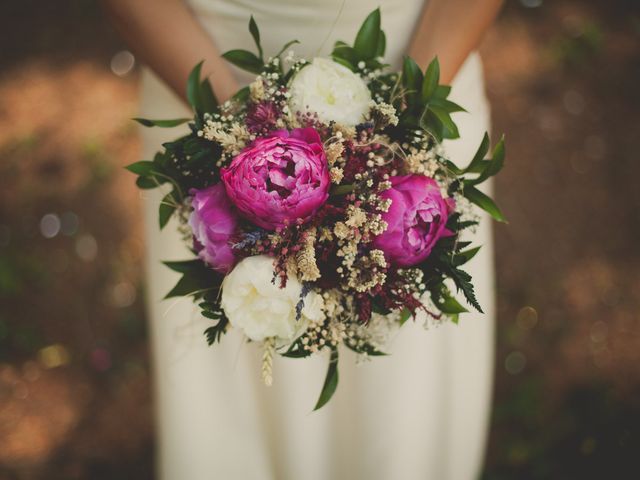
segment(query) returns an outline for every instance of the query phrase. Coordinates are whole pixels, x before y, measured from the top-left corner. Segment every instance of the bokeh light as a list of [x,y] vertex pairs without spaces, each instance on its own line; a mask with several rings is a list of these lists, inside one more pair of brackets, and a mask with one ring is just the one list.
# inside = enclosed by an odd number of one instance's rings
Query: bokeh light
[[52,238],[58,235],[60,231],[61,225],[60,219],[57,214],[52,213],[48,213],[41,218],[39,226],[41,234],[46,238]]
[[115,53],[111,59],[110,66],[111,70],[114,74],[118,76],[123,77],[129,74],[133,69],[135,65],[135,58],[133,54],[126,50]]

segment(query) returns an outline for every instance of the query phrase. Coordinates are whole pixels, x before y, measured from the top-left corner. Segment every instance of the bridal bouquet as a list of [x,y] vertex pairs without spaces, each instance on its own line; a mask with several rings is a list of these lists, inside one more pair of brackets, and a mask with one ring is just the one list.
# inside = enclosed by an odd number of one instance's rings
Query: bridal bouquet
[[480,249],[461,239],[461,232],[478,224],[474,204],[502,222],[503,216],[492,200],[476,187],[501,169],[504,156],[503,142],[499,141],[488,160],[489,139],[486,135],[475,156],[464,169],[447,159],[440,142],[460,136],[450,114],[464,109],[447,98],[451,87],[439,84],[439,66],[436,58],[423,73],[413,59],[406,57],[401,72],[390,71],[384,63],[385,35],[380,26],[380,13],[377,9],[366,18],[352,45],[337,41],[330,58],[295,58],[288,42],[275,56],[264,57],[258,27],[252,17],[248,26],[258,51],[232,50],[222,56],[231,63],[256,75],[255,80],[228,101],[219,105],[207,80],[201,81],[199,64],[188,79],[187,97],[195,113],[194,119],[156,120],[136,119],[148,127],[171,127],[188,122],[191,133],[165,145],[152,161],[136,162],[127,168],[138,176],[137,185],[144,189],[163,187],[167,193],[159,207],[160,228],[174,216],[195,258],[165,264],[183,276],[166,297],[192,297],[212,324],[204,333],[210,345],[220,340],[230,328],[240,330],[246,338],[264,348],[262,372],[265,383],[271,384],[273,354],[299,359],[329,350],[329,369],[315,409],[324,406],[337,387],[339,344],[367,357],[384,354],[385,345],[397,329],[420,312],[435,320],[449,319],[455,322],[466,309],[453,295],[452,288],[459,292],[470,306],[481,312],[470,276],[462,268]]

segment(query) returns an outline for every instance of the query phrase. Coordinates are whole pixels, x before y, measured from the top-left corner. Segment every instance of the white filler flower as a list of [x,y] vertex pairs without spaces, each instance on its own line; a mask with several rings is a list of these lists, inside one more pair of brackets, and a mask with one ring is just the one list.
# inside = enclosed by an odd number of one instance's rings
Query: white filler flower
[[295,112],[309,112],[316,113],[320,121],[327,122],[334,121],[339,124],[347,126],[354,126],[364,121],[370,107],[371,95],[366,83],[360,77],[344,66],[326,58],[314,58],[311,64],[303,68],[294,78],[290,86],[290,108]]
[[302,284],[293,276],[289,276],[286,288],[279,288],[279,278],[273,284],[274,272],[273,258],[261,255],[246,258],[239,262],[223,281],[221,301],[221,305],[232,326],[241,329],[250,340],[259,341],[272,337],[287,341],[292,340],[306,329],[309,320],[320,321],[324,318],[322,297],[311,290],[305,297],[301,318],[296,321],[296,306],[300,299]]

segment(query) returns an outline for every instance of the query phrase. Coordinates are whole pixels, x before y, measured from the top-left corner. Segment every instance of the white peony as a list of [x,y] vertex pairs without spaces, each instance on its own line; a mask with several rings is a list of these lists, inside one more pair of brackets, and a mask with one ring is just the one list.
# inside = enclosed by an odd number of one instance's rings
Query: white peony
[[360,77],[344,66],[326,58],[314,58],[310,65],[304,67],[294,78],[290,86],[290,107],[293,112],[312,112],[317,114],[319,119],[326,123],[333,121],[344,126],[354,126],[363,122],[370,108],[371,94],[365,82]]
[[321,321],[324,317],[322,297],[311,290],[305,297],[301,318],[296,321],[296,306],[300,299],[302,284],[293,276],[289,276],[286,287],[279,289],[279,279],[273,284],[274,266],[272,257],[261,255],[244,258],[224,279],[222,286],[221,305],[232,326],[241,329],[250,340],[259,341],[272,337],[287,341],[292,340],[305,330],[310,320]]

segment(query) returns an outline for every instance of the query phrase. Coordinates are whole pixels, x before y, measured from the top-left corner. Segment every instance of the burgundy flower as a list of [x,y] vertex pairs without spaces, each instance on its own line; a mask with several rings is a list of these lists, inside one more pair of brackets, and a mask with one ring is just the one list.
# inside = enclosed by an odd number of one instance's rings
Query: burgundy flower
[[255,133],[264,133],[275,129],[276,125],[276,122],[280,115],[279,110],[274,102],[267,101],[253,104],[249,107],[246,117],[246,125],[250,132]]

